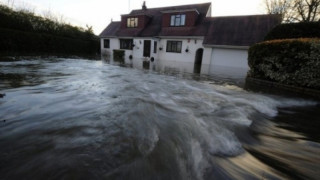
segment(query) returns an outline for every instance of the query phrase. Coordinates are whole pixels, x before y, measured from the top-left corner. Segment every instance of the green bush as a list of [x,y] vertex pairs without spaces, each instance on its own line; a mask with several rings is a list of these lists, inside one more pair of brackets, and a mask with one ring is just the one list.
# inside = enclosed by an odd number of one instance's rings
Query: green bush
[[125,51],[124,50],[120,50],[114,49],[113,52],[113,58],[115,61],[124,62]]
[[6,6],[0,4],[0,26],[1,28],[18,30],[27,32],[42,33],[72,38],[83,39],[87,40],[90,39],[94,39],[97,37],[93,34],[92,29],[85,29],[80,27],[72,26],[68,24],[60,23],[56,21],[38,16],[33,13],[22,11],[16,11]]
[[286,40],[278,40],[268,41],[257,44],[250,47],[248,57],[250,70],[248,76],[250,77],[268,80],[296,86],[312,88],[316,89],[320,89],[320,39],[288,39]]
[[320,22],[302,22],[298,23],[282,24],[281,24],[277,26],[269,32],[265,38],[265,40],[285,39],[302,38],[320,38]]
[[71,38],[64,37],[41,33],[34,33],[30,32],[18,31],[10,29],[4,29],[0,28],[0,54],[5,55],[25,55],[35,53],[33,54],[64,55],[94,55],[98,53],[100,48],[99,40],[87,40]]
[[62,23],[35,15],[36,14],[24,11],[16,11],[4,5],[0,5],[0,55],[12,56],[13,55],[80,55],[78,56],[97,55],[100,51],[99,39],[92,33],[92,28],[84,29],[80,27],[72,26],[68,24]]

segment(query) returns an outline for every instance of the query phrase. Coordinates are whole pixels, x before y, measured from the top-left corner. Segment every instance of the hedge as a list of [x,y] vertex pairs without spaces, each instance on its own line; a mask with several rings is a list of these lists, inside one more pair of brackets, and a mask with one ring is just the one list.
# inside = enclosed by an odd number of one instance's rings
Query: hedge
[[122,63],[123,63],[125,59],[124,60],[125,52],[126,51],[122,50],[114,49],[113,52],[113,57],[114,61],[118,61]]
[[98,39],[94,40],[85,40],[81,39],[69,38],[47,34],[41,33],[36,33],[20,31],[9,29],[4,29],[0,28],[0,54],[5,55],[23,55],[32,53],[56,55],[56,54],[75,55],[93,55],[99,53],[100,45]]
[[249,77],[273,81],[285,84],[316,89],[320,89],[320,39],[313,39],[306,38],[302,39],[295,39],[279,40],[267,41],[254,45],[250,47],[248,57],[250,70],[248,74]]
[[80,27],[74,26],[67,24],[54,21],[44,17],[38,16],[33,13],[22,11],[16,11],[6,6],[0,4],[0,26],[1,28],[18,30],[26,32],[42,33],[49,34],[57,36],[60,36],[74,38],[87,40],[88,39],[92,39],[97,38],[90,29],[86,30]]
[[285,39],[302,38],[320,38],[320,22],[302,22],[298,23],[282,24],[281,24],[277,26],[273,29],[266,35],[265,40]]

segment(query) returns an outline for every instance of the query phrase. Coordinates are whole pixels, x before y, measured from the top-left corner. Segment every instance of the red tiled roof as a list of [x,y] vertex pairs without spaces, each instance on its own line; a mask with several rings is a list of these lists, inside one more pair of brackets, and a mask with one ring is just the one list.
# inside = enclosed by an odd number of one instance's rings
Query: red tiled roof
[[[244,46],[249,46],[255,43],[262,41],[265,36],[272,28],[281,23],[279,15],[261,15],[241,16],[219,17],[205,17],[212,3],[206,3],[204,4],[198,4],[179,6],[147,9],[145,10],[133,10],[129,15],[146,15],[152,18],[151,19],[145,28],[130,28],[120,29],[121,22],[112,22],[100,35],[100,37],[108,37],[112,36],[123,37],[153,37],[164,36],[168,37],[185,36],[203,36],[204,40],[203,44],[208,45],[221,45]],[[195,9],[199,12],[199,16],[194,27],[162,27],[162,13],[165,11],[176,11],[189,10],[191,9]]]
[[[133,10],[127,15],[131,16],[138,15],[146,15],[151,17],[151,20],[144,29],[139,29],[135,28],[131,29],[121,29],[119,24],[115,33],[115,24],[111,24],[99,35],[102,37],[109,36],[113,36],[116,34],[117,36],[136,37],[150,37],[162,35],[167,36],[175,36],[180,34],[181,30],[176,30],[171,28],[167,29],[166,28],[162,29],[162,12],[164,11],[185,10],[196,9],[199,13],[198,23],[195,25],[201,25],[201,23],[204,19],[211,4],[212,3],[206,3],[202,4],[194,4],[190,5],[176,6],[157,8],[152,8],[144,10],[140,9],[141,10]],[[187,30],[183,30],[184,32],[188,32],[187,34],[192,36],[195,35],[200,35],[204,36],[205,34],[196,27],[190,32],[190,28]],[[187,33],[183,33],[182,32],[183,36]],[[196,34],[191,34],[194,32]]]
[[101,33],[99,36],[102,37],[113,37],[117,36],[117,33],[120,28],[121,24],[121,22],[111,22]]

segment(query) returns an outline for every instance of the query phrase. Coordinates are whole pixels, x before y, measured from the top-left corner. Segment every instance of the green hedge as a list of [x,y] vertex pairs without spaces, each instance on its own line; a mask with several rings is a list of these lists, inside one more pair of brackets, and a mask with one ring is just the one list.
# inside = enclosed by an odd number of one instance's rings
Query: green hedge
[[99,40],[86,40],[70,38],[41,33],[35,33],[19,31],[14,30],[10,29],[4,29],[0,28],[0,54],[5,55],[22,55],[35,53],[36,54],[44,54],[55,55],[59,54],[72,55],[91,55],[98,54],[100,47]]
[[320,89],[320,39],[288,39],[286,40],[278,40],[268,41],[257,44],[250,47],[248,57],[250,70],[248,76],[250,77],[268,80],[296,86],[312,88],[316,89]]
[[125,51],[124,50],[120,50],[114,49],[113,52],[113,58],[115,61],[124,62],[125,58],[124,60],[125,55]]
[[22,11],[16,11],[6,6],[0,4],[0,27],[6,29],[13,29],[27,32],[42,33],[49,34],[53,35],[87,40],[88,39],[92,39],[97,38],[90,29],[86,30],[80,27],[72,26],[68,24],[62,23],[38,16],[33,13]]
[[300,23],[280,24],[270,31],[265,38],[265,40],[285,39],[302,38],[320,38],[320,22],[302,22]]

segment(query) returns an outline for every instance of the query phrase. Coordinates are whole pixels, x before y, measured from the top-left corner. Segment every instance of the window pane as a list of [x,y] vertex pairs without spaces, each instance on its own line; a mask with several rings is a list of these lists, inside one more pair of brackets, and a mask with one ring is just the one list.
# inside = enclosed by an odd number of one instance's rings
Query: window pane
[[167,41],[167,52],[171,52],[171,42],[169,41]]
[[175,24],[175,16],[173,14],[171,17],[171,21],[170,26],[174,26]]
[[132,50],[133,46],[132,47],[133,43],[133,39],[120,39],[120,49],[127,49]]
[[182,46],[182,42],[177,42],[177,48],[176,52],[181,52]]
[[127,18],[127,27],[130,27],[130,18]]
[[104,39],[104,48],[110,48],[110,40],[108,39]]
[[181,53],[182,46],[182,42],[180,41],[167,41],[167,47],[166,51],[168,52],[172,52]]
[[186,15],[181,15],[181,26],[184,26],[185,24],[185,19]]
[[137,27],[138,25],[138,18],[134,18],[135,26],[133,27]]
[[131,18],[130,23],[130,27],[134,27],[134,20],[133,22]]
[[154,41],[154,53],[157,53],[157,43],[158,42]]
[[172,52],[176,52],[177,46],[177,42],[172,42]]
[[180,26],[180,19],[181,21],[180,15],[177,15],[175,19],[175,26]]

